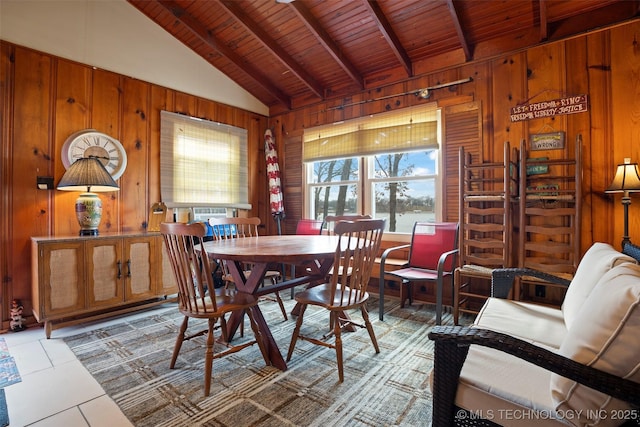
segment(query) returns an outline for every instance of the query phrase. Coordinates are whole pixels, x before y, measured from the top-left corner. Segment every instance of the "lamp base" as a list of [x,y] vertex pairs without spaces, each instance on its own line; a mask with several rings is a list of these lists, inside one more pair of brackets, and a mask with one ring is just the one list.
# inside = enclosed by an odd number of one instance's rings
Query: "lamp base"
[[81,236],[98,236],[98,227],[100,223],[102,214],[102,203],[100,198],[94,193],[87,192],[79,195],[76,201],[75,208],[77,220],[81,228],[80,233]]
[[624,228],[624,232],[623,239],[621,245],[623,251],[625,245],[630,242],[628,222],[628,209],[631,202],[628,190],[627,192],[626,190],[622,199],[624,218],[624,222],[623,224]]

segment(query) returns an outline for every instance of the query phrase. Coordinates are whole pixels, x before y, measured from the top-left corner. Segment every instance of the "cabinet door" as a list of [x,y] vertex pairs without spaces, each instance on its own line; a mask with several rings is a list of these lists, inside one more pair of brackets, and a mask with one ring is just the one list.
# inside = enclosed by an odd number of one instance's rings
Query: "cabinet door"
[[124,238],[124,276],[125,300],[129,302],[148,299],[156,296],[155,291],[156,276],[160,274],[158,271],[160,266],[156,252],[156,239],[152,236],[147,236],[143,237],[128,237]]
[[156,294],[159,296],[164,296],[176,294],[178,292],[175,277],[163,238],[161,236],[157,238],[156,243],[158,250],[158,258],[161,262],[161,266],[159,270],[159,275],[157,283]]
[[86,282],[89,306],[93,308],[120,304],[124,301],[122,284],[126,269],[123,259],[121,238],[111,238],[107,239],[98,239],[94,240],[88,239],[85,244],[86,251],[87,278]]
[[39,281],[38,285],[42,298],[34,302],[34,307],[38,305],[38,320],[44,320],[57,317],[62,317],[67,314],[73,314],[86,308],[86,303],[84,283],[84,247],[81,241],[73,242],[47,243],[40,244],[38,249]]

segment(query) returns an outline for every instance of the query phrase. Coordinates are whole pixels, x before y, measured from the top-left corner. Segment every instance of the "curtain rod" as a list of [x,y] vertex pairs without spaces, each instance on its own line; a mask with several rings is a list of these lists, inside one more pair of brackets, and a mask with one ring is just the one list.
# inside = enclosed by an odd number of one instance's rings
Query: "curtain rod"
[[400,96],[412,94],[423,99],[428,99],[431,95],[430,91],[466,83],[473,81],[472,76],[467,78],[455,81],[446,83],[439,84],[421,89],[406,92],[392,95],[389,95],[373,99],[360,101],[348,104],[344,104],[337,106],[328,108],[326,111],[337,110],[341,110],[347,107],[363,104],[365,103],[378,101]]

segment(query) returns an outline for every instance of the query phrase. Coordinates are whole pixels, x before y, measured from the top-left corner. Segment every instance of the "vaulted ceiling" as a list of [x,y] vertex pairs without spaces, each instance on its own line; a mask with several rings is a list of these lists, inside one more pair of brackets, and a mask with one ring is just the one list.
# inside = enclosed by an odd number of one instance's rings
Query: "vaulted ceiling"
[[637,17],[640,11],[640,0],[298,0],[281,2],[274,0],[127,0],[134,6],[168,32],[269,107],[272,112],[285,110],[407,80],[414,76],[506,53],[582,33]]

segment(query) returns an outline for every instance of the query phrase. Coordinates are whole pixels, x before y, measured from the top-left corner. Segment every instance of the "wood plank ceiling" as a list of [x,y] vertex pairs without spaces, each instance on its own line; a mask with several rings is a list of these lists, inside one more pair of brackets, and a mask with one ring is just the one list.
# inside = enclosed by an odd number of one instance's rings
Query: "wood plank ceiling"
[[631,0],[297,0],[281,3],[275,0],[127,0],[134,6],[168,32],[269,107],[272,114],[306,105],[337,98],[402,81],[425,72],[454,66],[582,33],[637,17],[640,9],[640,0]]

